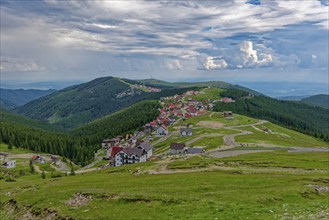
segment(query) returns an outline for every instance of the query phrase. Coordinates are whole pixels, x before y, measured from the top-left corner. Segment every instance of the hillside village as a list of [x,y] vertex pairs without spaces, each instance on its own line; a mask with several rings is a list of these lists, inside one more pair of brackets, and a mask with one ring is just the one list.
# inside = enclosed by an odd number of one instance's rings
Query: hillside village
[[[198,101],[191,97],[199,94],[201,91],[190,90],[182,94],[161,98],[161,104],[162,108],[158,117],[154,120],[144,125],[142,130],[134,132],[134,134],[128,134],[124,137],[120,136],[110,139],[104,139],[101,144],[101,145],[105,152],[104,160],[109,160],[109,166],[120,166],[125,164],[129,164],[143,162],[157,158],[154,154],[154,147],[150,143],[156,138],[164,138],[170,134],[168,127],[175,124],[180,121],[185,120],[191,117],[204,115],[208,110],[212,110],[216,102],[223,102],[228,103],[235,102],[233,99],[226,97],[216,100],[206,100]],[[198,148],[188,147],[183,143],[179,143],[171,142],[169,149],[165,154],[169,155],[182,154],[200,154],[205,152],[203,148]],[[187,125],[179,129],[180,137],[193,136],[193,129]],[[232,112],[227,111],[223,113],[224,117],[232,117]]]
[[[159,155],[154,155],[154,147],[151,142],[155,140],[164,141],[169,137],[172,132],[168,128],[183,120],[184,121],[192,117],[204,115],[207,111],[212,110],[216,102],[223,102],[227,103],[234,102],[234,100],[226,97],[215,100],[208,99],[200,101],[192,97],[205,93],[202,91],[189,90],[182,94],[166,97],[161,97],[160,102],[162,107],[159,111],[159,115],[156,119],[144,125],[142,129],[126,136],[119,136],[109,139],[105,139],[101,142],[101,146],[104,152],[103,160],[108,160],[107,166],[119,166],[127,164],[138,163],[155,159],[162,155],[191,154],[200,154],[206,151],[202,148],[188,147],[183,143],[178,143],[174,142],[170,143],[169,150]],[[67,164],[61,160],[61,157],[54,155],[41,155],[33,154],[30,159],[33,163],[42,164],[46,163],[51,165],[54,169],[58,170],[67,171]],[[117,97],[131,96],[145,89],[149,92],[158,92],[162,89],[141,85],[131,85],[130,89],[121,94],[117,94]],[[193,136],[193,129],[187,125],[179,128],[179,133],[181,137]],[[1,167],[10,169],[16,167],[16,159],[5,161],[7,154],[3,153],[4,160]],[[232,116],[232,112],[223,112],[224,116],[228,118]]]

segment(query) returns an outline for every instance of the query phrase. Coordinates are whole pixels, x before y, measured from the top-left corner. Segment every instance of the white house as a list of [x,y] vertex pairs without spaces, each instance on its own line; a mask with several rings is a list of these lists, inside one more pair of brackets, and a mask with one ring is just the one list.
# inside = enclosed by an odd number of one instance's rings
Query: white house
[[123,149],[116,153],[115,156],[115,166],[120,166],[126,164],[131,164],[135,163],[144,162],[147,160],[147,154],[143,149],[137,148],[123,148]]
[[16,166],[16,160],[10,160],[12,161],[8,161],[2,164],[4,165],[1,165],[5,168],[15,168]]
[[183,136],[192,136],[193,132],[191,128],[181,128],[180,131],[180,135]]
[[156,131],[156,135],[159,136],[164,136],[168,135],[169,132],[168,132],[167,128],[163,125],[159,127]]
[[146,156],[148,160],[153,154],[153,146],[146,142],[143,142],[137,146],[137,148],[142,149],[146,152],[147,156]]
[[169,153],[172,154],[183,154],[186,149],[186,147],[185,143],[171,143]]

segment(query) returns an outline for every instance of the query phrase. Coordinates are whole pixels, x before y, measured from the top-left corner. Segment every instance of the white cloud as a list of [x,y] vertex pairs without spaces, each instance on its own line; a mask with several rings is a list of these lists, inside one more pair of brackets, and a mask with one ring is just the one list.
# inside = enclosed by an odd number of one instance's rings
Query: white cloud
[[183,67],[179,60],[169,60],[171,61],[167,61],[166,64],[168,69],[173,70],[181,70]]
[[272,57],[270,54],[260,53],[258,57],[257,52],[254,48],[253,50],[253,43],[250,41],[245,41],[240,44],[240,50],[242,53],[243,62],[244,66],[264,65],[268,64],[272,62]]
[[228,65],[227,62],[223,59],[215,57],[208,56],[206,59],[206,60],[204,64],[204,68],[208,70],[220,69],[224,69],[227,68]]
[[25,72],[38,71],[42,71],[46,70],[46,68],[42,66],[41,66],[34,61],[22,59],[13,58],[9,57],[1,57],[0,64],[0,70],[3,72]]

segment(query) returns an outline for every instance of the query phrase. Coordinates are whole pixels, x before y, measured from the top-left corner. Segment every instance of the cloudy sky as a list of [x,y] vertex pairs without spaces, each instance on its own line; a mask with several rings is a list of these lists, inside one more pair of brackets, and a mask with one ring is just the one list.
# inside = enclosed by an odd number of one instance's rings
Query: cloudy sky
[[113,0],[106,1],[98,0],[89,1],[37,0],[22,1],[8,0],[1,0],[1,81],[21,80],[30,81],[84,81],[108,75],[131,78],[155,78],[172,81],[192,80],[219,80],[232,82],[239,81],[287,81],[310,82],[328,82],[328,31],[329,1],[310,0],[232,1],[189,1]]

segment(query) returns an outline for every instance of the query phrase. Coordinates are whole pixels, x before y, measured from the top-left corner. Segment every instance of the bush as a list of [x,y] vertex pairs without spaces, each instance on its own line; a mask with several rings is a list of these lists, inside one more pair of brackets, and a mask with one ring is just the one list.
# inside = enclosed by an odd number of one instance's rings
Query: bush
[[15,179],[11,177],[8,177],[4,180],[7,182],[16,182],[16,180]]
[[25,171],[21,169],[19,171],[19,176],[25,176]]
[[45,173],[46,172],[42,171],[41,176],[42,179],[45,179],[46,177]]
[[58,178],[63,176],[64,175],[60,172],[52,172],[51,174],[51,178]]

